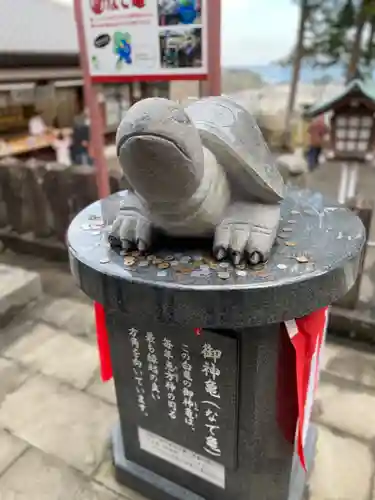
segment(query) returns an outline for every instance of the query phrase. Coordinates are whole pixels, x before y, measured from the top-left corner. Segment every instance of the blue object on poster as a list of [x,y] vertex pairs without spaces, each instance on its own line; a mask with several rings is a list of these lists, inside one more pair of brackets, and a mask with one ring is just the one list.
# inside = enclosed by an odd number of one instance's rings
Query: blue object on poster
[[129,33],[122,33],[116,32],[114,35],[114,51],[118,56],[117,66],[124,62],[127,64],[132,64],[132,57],[131,37]]
[[183,24],[193,24],[197,16],[197,13],[195,4],[195,0],[180,0],[179,5],[179,15],[180,19]]
[[128,64],[130,64],[132,63],[131,52],[131,45],[125,42],[124,43],[118,50],[118,54],[120,59],[124,61]]

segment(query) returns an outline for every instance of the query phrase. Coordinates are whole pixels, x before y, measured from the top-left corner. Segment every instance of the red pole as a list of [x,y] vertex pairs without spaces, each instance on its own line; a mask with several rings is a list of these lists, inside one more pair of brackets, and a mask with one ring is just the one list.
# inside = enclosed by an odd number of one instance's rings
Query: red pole
[[104,152],[105,147],[102,118],[97,97],[96,91],[92,83],[89,68],[88,54],[87,52],[84,33],[83,14],[81,0],[74,0],[75,13],[75,17],[77,28],[78,41],[80,56],[81,66],[83,73],[85,102],[89,111],[90,119],[90,142],[93,153],[94,164],[96,171],[96,179],[99,198],[106,198],[110,193],[107,165]]
[[205,4],[208,11],[205,15],[207,20],[207,39],[208,61],[208,77],[206,82],[202,82],[201,89],[201,96],[213,96],[221,95],[221,0],[206,0]]

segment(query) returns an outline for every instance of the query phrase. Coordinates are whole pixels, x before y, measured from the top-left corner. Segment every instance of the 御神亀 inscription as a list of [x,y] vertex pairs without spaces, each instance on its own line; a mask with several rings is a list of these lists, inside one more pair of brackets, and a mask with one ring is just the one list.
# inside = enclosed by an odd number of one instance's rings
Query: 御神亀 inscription
[[205,343],[201,351],[202,356],[204,360],[202,371],[206,377],[204,384],[208,399],[201,402],[205,409],[205,416],[207,419],[205,426],[207,430],[204,449],[207,453],[216,457],[220,457],[221,453],[220,444],[217,435],[220,429],[219,422],[220,421],[219,417],[221,408],[219,404],[220,400],[219,378],[221,373],[218,367],[218,362],[222,356],[222,351],[213,347],[210,343]]

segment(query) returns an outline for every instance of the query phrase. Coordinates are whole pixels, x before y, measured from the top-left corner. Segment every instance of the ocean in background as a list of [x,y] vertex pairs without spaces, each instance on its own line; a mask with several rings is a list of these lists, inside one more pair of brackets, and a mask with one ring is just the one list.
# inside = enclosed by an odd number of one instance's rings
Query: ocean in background
[[[250,70],[260,75],[266,83],[270,83],[274,84],[279,83],[290,83],[292,76],[292,68],[280,66],[276,64],[268,64],[266,65],[253,65],[245,67],[229,67],[229,69],[246,70]],[[300,82],[305,83],[312,83],[324,77],[328,77],[335,82],[344,82],[344,71],[342,67],[336,66],[324,69],[320,68],[312,68],[304,65],[301,70],[300,78]]]

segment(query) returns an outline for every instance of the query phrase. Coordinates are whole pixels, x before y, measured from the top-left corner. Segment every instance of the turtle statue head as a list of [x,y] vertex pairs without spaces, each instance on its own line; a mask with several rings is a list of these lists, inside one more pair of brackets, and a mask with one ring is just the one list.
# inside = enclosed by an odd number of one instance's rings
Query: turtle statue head
[[[119,126],[116,139],[117,153],[127,182],[148,208],[149,215],[158,226],[166,227],[175,234],[189,235],[196,232],[206,232],[218,222],[228,202],[229,190],[224,173],[220,174],[218,165],[213,154],[203,147],[199,132],[182,106],[166,99],[158,98],[148,98],[140,101],[131,107]],[[208,212],[204,205],[208,194],[210,198],[217,196],[215,213]],[[219,182],[211,182],[214,175]],[[200,214],[199,220],[195,217],[196,213]],[[186,223],[189,217],[191,223]]]

